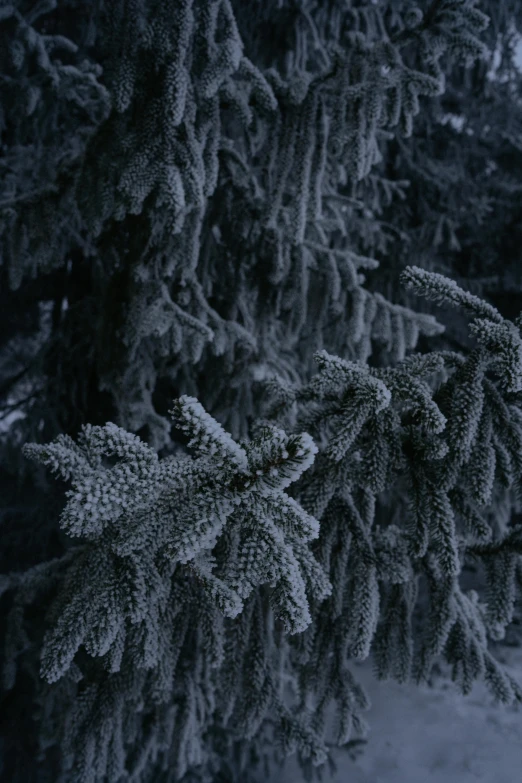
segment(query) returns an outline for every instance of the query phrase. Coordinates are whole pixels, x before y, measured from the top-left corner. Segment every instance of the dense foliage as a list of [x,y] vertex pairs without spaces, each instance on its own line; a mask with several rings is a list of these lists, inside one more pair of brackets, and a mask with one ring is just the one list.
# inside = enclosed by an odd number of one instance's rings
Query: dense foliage
[[[98,783],[254,781],[258,766],[297,751],[305,775],[319,774],[332,743],[347,746],[366,734],[367,697],[350,668],[350,660],[372,658],[377,677],[428,682],[434,662],[444,657],[464,695],[481,678],[505,704],[522,700],[522,688],[496,659],[493,646],[515,620],[522,580],[521,478],[522,474],[522,329],[519,246],[513,239],[520,225],[520,76],[511,62],[519,4],[440,0],[413,5],[401,0],[92,0],[0,1],[0,397],[3,404],[0,611],[4,619],[2,761],[5,780]],[[446,329],[434,314],[442,304]]]

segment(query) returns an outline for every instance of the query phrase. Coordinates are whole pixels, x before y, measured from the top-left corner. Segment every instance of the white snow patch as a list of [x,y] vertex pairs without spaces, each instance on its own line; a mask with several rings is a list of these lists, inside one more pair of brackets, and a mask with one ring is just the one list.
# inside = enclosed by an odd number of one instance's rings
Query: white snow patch
[[[334,757],[339,769],[333,777],[325,766],[324,783],[477,783],[511,783],[519,777],[522,766],[522,710],[520,706],[511,707],[497,706],[483,684],[477,684],[469,697],[462,697],[455,689],[453,683],[440,679],[431,688],[377,681],[372,672],[370,662],[352,664],[354,674],[367,690],[373,705],[366,716],[371,728],[368,741],[355,763],[342,751],[336,751]],[[295,757],[291,757],[282,772],[274,774],[273,783],[303,783],[304,779]],[[510,671],[518,680],[522,680],[522,648],[505,648]]]

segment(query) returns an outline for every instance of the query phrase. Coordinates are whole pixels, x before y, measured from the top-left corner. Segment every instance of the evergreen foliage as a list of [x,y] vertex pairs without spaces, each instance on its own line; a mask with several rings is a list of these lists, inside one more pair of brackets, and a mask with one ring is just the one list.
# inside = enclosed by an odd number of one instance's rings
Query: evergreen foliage
[[[0,330],[0,365],[8,411],[20,412],[0,444],[6,549],[0,585],[6,629],[1,662],[5,713],[20,699],[26,713],[5,734],[5,769],[15,783],[44,779],[69,783],[210,783],[254,780],[257,764],[296,752],[307,779],[320,775],[331,744],[348,746],[367,734],[368,698],[350,668],[350,660],[372,659],[377,678],[424,682],[442,655],[464,695],[481,678],[505,705],[522,700],[522,688],[495,658],[490,642],[501,640],[514,617],[522,582],[522,527],[517,523],[522,475],[522,314],[513,322],[481,296],[432,267],[426,244],[419,246],[419,263],[404,264],[412,206],[406,193],[419,150],[416,129],[458,81],[488,59],[488,4],[469,0],[435,0],[414,6],[401,0],[120,0],[83,3],[78,0],[0,1],[0,167],[0,283],[15,303],[27,303],[26,316]],[[471,319],[468,337],[452,351],[441,323],[412,303],[418,295]],[[456,225],[441,213],[435,230],[457,250]],[[19,513],[41,542],[28,552],[15,522]],[[465,587],[464,573],[474,562],[484,575],[485,586]],[[399,279],[409,297],[386,296],[387,275]],[[400,199],[404,204],[391,223],[377,218]],[[21,509],[20,493],[31,490],[33,502]],[[43,470],[49,467],[63,483],[53,486]],[[24,740],[38,766],[25,765]],[[495,32],[508,23],[492,11]],[[519,190],[504,183],[514,206]],[[429,210],[430,190],[416,211]],[[383,274],[377,256],[391,260]],[[511,129],[504,144],[516,145]]]
[[[521,127],[520,72],[515,63],[515,49],[522,24],[520,3],[507,1],[500,3],[483,1],[479,7],[489,15],[490,24],[481,37],[490,49],[488,57],[475,61],[472,67],[452,66],[443,94],[424,104],[415,122],[412,137],[406,143],[396,134],[383,149],[384,163],[358,184],[354,194],[361,203],[369,205],[368,216],[351,234],[350,241],[367,253],[386,252],[386,264],[368,280],[373,290],[379,291],[395,301],[411,306],[414,301],[399,284],[399,271],[409,264],[420,264],[425,268],[449,276],[474,293],[495,303],[507,317],[514,318],[522,308],[519,246],[522,205],[520,183],[520,131]],[[444,314],[446,332],[437,343],[453,349],[471,346],[465,319],[457,312]]]

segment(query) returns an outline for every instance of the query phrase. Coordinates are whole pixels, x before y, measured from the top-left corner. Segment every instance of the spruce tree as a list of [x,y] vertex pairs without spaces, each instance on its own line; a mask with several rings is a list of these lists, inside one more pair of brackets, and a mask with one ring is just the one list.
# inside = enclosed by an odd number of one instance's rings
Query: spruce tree
[[[507,318],[515,318],[522,307],[519,241],[521,198],[520,180],[521,166],[519,135],[521,116],[520,90],[522,74],[515,64],[515,48],[522,23],[519,3],[481,3],[490,18],[490,25],[482,34],[490,52],[486,58],[474,61],[472,68],[446,61],[447,84],[445,92],[424,105],[408,142],[396,136],[389,141],[382,165],[358,185],[358,196],[366,203],[369,199],[376,217],[395,228],[386,247],[386,262],[370,280],[371,287],[396,301],[410,306],[414,301],[399,283],[399,272],[410,263],[450,276],[461,285],[493,302]],[[448,348],[471,347],[465,319],[459,312],[444,312],[445,333],[435,342]],[[400,178],[404,183],[400,193],[395,194],[391,186]],[[375,245],[368,244],[367,252],[374,252]],[[425,312],[434,312],[427,304]]]
[[[414,130],[452,83],[489,56],[487,7],[472,0],[437,0],[417,6],[398,0],[268,0],[93,0],[0,2],[1,165],[0,272],[5,308],[0,347],[5,412],[20,416],[6,428],[1,446],[3,505],[2,613],[6,629],[2,656],[3,712],[14,717],[4,732],[4,771],[10,780],[97,783],[254,781],[259,766],[297,751],[304,774],[320,776],[332,744],[344,746],[365,735],[368,699],[349,663],[371,657],[377,677],[424,682],[442,655],[464,695],[482,678],[501,702],[522,701],[522,689],[489,649],[510,625],[522,579],[520,525],[513,524],[522,473],[522,315],[511,322],[493,305],[441,273],[412,262],[390,267],[410,298],[399,303],[372,282],[386,263],[389,235],[408,236],[403,216],[377,221],[370,187],[381,188],[391,205],[406,192],[405,168],[391,150],[417,151]],[[435,316],[414,306],[419,295],[469,318],[469,340],[458,350],[429,347],[445,330]],[[478,562],[486,577],[486,590],[465,589],[461,577],[468,562]],[[333,735],[326,723],[331,707],[337,715]]]

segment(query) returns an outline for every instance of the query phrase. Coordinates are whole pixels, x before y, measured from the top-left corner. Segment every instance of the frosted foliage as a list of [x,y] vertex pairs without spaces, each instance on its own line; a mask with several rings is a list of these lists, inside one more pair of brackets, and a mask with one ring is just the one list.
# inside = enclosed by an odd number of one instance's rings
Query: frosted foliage
[[[42,385],[20,404],[28,418],[16,427],[7,453],[28,457],[42,487],[46,467],[68,484],[56,522],[61,556],[0,577],[0,591],[8,608],[1,680],[6,691],[28,684],[39,759],[50,779],[88,783],[249,782],[255,761],[296,752],[308,779],[327,759],[332,737],[326,718],[334,707],[333,742],[343,746],[366,737],[369,701],[349,662],[371,659],[377,677],[427,682],[438,657],[444,657],[462,694],[481,679],[505,705],[522,700],[522,689],[488,647],[512,624],[522,581],[522,531],[510,518],[520,504],[522,469],[522,315],[513,323],[487,302],[443,275],[402,263],[404,288],[469,317],[470,350],[414,352],[445,331],[435,316],[395,303],[375,289],[396,241],[402,259],[417,252],[407,235],[386,220],[385,210],[408,192],[409,180],[385,178],[392,150],[411,149],[422,110],[442,98],[455,65],[469,66],[489,54],[482,39],[489,20],[473,0],[437,0],[421,8],[408,3],[353,0],[131,0],[0,4],[0,270],[12,292],[46,273],[49,351],[28,345]],[[465,587],[464,570],[478,561],[487,581],[482,595]],[[459,243],[448,218],[437,225],[433,244]],[[0,370],[10,366],[0,345]]]
[[89,139],[110,113],[110,93],[100,81],[102,66],[81,57],[80,41],[74,41],[63,35],[44,34],[34,25],[55,7],[56,3],[40,3],[29,13],[23,13],[21,2],[3,3],[0,12],[1,129],[10,128],[10,138],[2,153],[2,174],[0,186],[0,266],[7,269],[6,282],[12,291],[18,289],[27,275],[35,277],[37,272],[47,273],[64,264],[64,256],[71,249],[71,236],[81,230],[81,220],[74,196],[74,184],[70,173],[78,170]]
[[[250,7],[221,0],[120,1],[98,7],[91,33],[104,59],[103,74],[86,73],[92,95],[82,94],[83,105],[101,126],[71,163],[74,179],[66,198],[24,205],[16,199],[6,217],[21,224],[6,226],[6,234],[18,248],[36,231],[45,241],[27,248],[31,258],[14,260],[12,274],[19,280],[46,257],[61,259],[71,248],[47,242],[57,209],[89,237],[81,252],[112,272],[129,266],[122,293],[126,303],[118,316],[124,324],[108,336],[102,321],[93,320],[94,345],[110,345],[115,362],[99,361],[100,385],[114,396],[120,426],[136,431],[147,425],[151,444],[157,451],[168,444],[168,433],[155,415],[150,391],[161,376],[195,395],[198,385],[210,402],[219,396],[233,437],[247,435],[246,416],[255,416],[258,403],[252,391],[252,359],[270,363],[282,374],[287,374],[287,355],[293,351],[300,366],[313,368],[313,351],[340,345],[346,336],[346,313],[352,311],[349,329],[358,360],[365,361],[372,354],[372,340],[380,340],[375,295],[364,291],[362,270],[376,269],[380,260],[356,251],[346,231],[346,206],[338,192],[346,176],[357,182],[381,159],[380,146],[387,134],[409,124],[418,109],[418,96],[439,95],[444,88],[439,59],[458,40],[482,54],[478,36],[486,21],[468,2],[443,9],[428,28],[414,41],[424,59],[418,70],[406,67],[401,58],[401,43],[379,41],[379,8],[372,9],[367,19],[368,33],[347,32],[357,11],[342,10],[336,23],[327,22],[322,4],[311,2],[296,33],[299,52],[283,75],[273,68],[263,71],[246,52],[240,32],[251,24]],[[379,300],[381,308],[393,313],[393,331],[387,337],[388,349],[400,360],[422,334],[440,333],[442,327],[432,318]],[[242,371],[233,387],[222,382],[218,370],[222,361],[241,363]],[[290,327],[282,333],[276,323],[284,310],[293,312]],[[308,315],[317,322],[313,340],[304,340]],[[276,299],[270,315],[265,304],[267,283]],[[52,37],[39,36],[29,24],[32,39],[50,47]],[[342,229],[333,245],[328,239],[334,225]],[[132,387],[137,401],[132,405],[123,398]],[[331,332],[329,309],[338,313]],[[233,273],[240,257],[244,274]],[[103,97],[105,115],[95,109]],[[132,252],[127,240],[134,235]]]
[[174,420],[182,430],[193,435],[189,445],[202,454],[214,455],[219,459],[228,460],[236,467],[240,469],[247,469],[247,456],[244,450],[238,446],[216,421],[210,417],[195,398],[185,396],[180,399],[178,406],[170,412]]
[[[478,449],[509,454],[521,440],[520,417],[513,415],[501,380],[487,377],[499,371],[496,346],[485,343],[461,361],[446,353],[407,357],[394,368],[372,368],[321,352],[315,354],[320,372],[307,384],[279,397],[283,405],[297,404],[297,424],[311,426],[321,450],[307,433],[292,436],[266,419],[251,441],[238,445],[192,396],[179,397],[171,411],[175,422],[189,436],[194,458],[159,460],[151,448],[113,424],[84,427],[77,443],[64,435],[48,446],[26,445],[23,451],[74,483],[60,522],[66,533],[87,539],[63,574],[42,649],[41,674],[52,684],[73,673],[80,645],[109,673],[120,676],[131,661],[147,677],[159,676],[166,666],[172,671],[183,652],[175,651],[162,623],[169,611],[181,616],[192,601],[237,622],[263,583],[272,586],[268,601],[283,630],[297,636],[288,642],[301,684],[301,694],[320,705],[314,724],[303,722],[306,711],[288,728],[288,708],[276,699],[276,688],[260,676],[258,693],[265,712],[270,703],[280,717],[285,744],[297,730],[303,752],[310,741],[319,760],[323,758],[317,727],[329,699],[339,704],[343,743],[363,724],[355,680],[349,698],[339,688],[338,669],[328,661],[351,657],[364,659],[373,653],[378,676],[427,678],[434,658],[442,653],[455,668],[456,680],[466,694],[474,680],[483,676],[497,697],[509,702],[520,695],[519,687],[486,650],[487,634],[498,638],[512,617],[517,556],[509,546],[514,534],[497,535],[483,522],[480,532],[467,511],[480,497],[476,474],[462,482]],[[484,558],[489,574],[499,567],[502,579],[491,577],[487,611],[474,609],[458,584],[463,559],[467,554]],[[402,524],[384,527],[377,522],[378,492],[391,492],[404,480],[416,490]],[[426,631],[418,640],[412,619],[417,593],[419,557],[427,559],[431,598]],[[480,503],[488,504],[495,478],[494,465],[485,480],[489,488]],[[429,379],[446,367],[446,382],[434,388]],[[442,298],[446,280],[428,277],[427,293],[438,284]],[[457,540],[456,521],[466,521],[467,538]],[[245,736],[253,737],[261,712],[252,725],[248,720]],[[189,679],[178,687],[201,687],[201,680]],[[507,325],[500,334],[510,341],[514,333]],[[103,463],[111,455],[119,460],[112,468]],[[477,663],[471,666],[466,651],[472,648]],[[478,408],[470,406],[469,395],[482,401]],[[295,499],[282,491],[293,484]],[[326,498],[322,499],[326,476],[329,482]],[[266,388],[277,394],[275,379]],[[445,439],[457,426],[459,435]],[[226,667],[225,652],[218,659]]]
[[[234,626],[223,625],[223,617],[238,620],[266,583],[270,583],[269,604],[287,634],[301,633],[311,622],[309,600],[322,601],[332,588],[305,543],[319,536],[319,522],[283,491],[312,465],[317,448],[308,434],[289,436],[281,429],[268,426],[242,449],[193,397],[184,396],[175,401],[172,411],[175,422],[189,437],[195,457],[158,459],[157,454],[135,436],[110,423],[102,427],[84,426],[77,443],[63,435],[47,446],[25,445],[24,455],[49,467],[74,484],[60,519],[61,528],[77,542],[57,566],[61,568],[57,594],[48,611],[49,626],[41,650],[40,674],[49,684],[63,683],[61,691],[88,676],[78,652],[82,646],[91,662],[85,664],[90,672],[98,671],[98,679],[92,680],[92,721],[87,725],[80,715],[85,706],[85,694],[72,699],[64,715],[55,714],[56,729],[72,761],[86,779],[102,779],[116,763],[116,746],[123,765],[137,739],[128,722],[139,698],[148,714],[154,714],[158,741],[163,731],[187,737],[179,745],[163,744],[163,759],[174,753],[181,770],[196,763],[185,743],[198,739],[211,718],[221,679],[231,663],[224,651],[216,657],[216,633],[224,640]],[[174,725],[162,706],[175,694],[187,706],[194,693],[209,700],[208,712],[181,711]],[[260,725],[269,708],[284,711],[275,682],[269,686],[265,681],[255,725]],[[26,586],[37,588],[41,577],[37,568],[23,576],[24,589],[12,621],[23,622],[24,607],[33,599]],[[270,629],[269,616],[262,612],[259,631],[264,637]],[[10,653],[9,667],[16,666],[17,646]],[[247,723],[242,735],[253,736],[253,724]],[[180,638],[181,628],[190,616],[190,627],[186,626]],[[118,459],[112,466],[105,463],[109,457]]]
[[[487,639],[501,639],[512,619],[517,591],[516,564],[520,562],[519,527],[500,531],[491,512],[497,492],[516,487],[522,475],[520,409],[508,389],[516,370],[516,329],[488,305],[440,275],[410,268],[403,278],[421,294],[467,308],[475,318],[470,327],[480,344],[465,357],[443,351],[408,357],[394,367],[374,368],[342,360],[323,351],[315,355],[320,373],[287,396],[274,379],[266,384],[267,392],[280,398],[279,417],[287,406],[297,404],[296,426],[306,426],[322,448],[309,474],[295,484],[295,497],[320,520],[320,534],[311,547],[332,582],[332,598],[318,606],[317,625],[309,626],[299,644],[299,665],[304,662],[301,684],[322,714],[328,701],[336,699],[339,673],[331,660],[373,657],[376,674],[382,678],[427,680],[439,654],[452,665],[454,679],[466,695],[477,679],[484,679],[495,697],[506,703],[522,698],[522,689],[491,655]],[[483,603],[461,588],[459,577],[466,560],[481,558],[488,574],[489,591]],[[430,600],[421,623],[415,619],[420,573],[428,577]],[[379,404],[372,403],[370,381],[378,391]],[[389,524],[391,508],[397,508],[396,523]],[[359,712],[352,702],[351,719],[359,720]],[[505,470],[516,459],[516,472]]]

